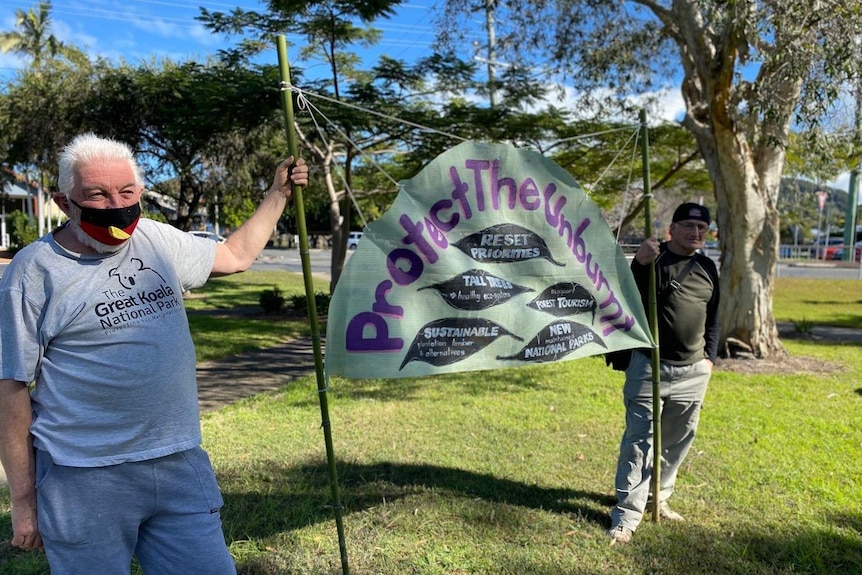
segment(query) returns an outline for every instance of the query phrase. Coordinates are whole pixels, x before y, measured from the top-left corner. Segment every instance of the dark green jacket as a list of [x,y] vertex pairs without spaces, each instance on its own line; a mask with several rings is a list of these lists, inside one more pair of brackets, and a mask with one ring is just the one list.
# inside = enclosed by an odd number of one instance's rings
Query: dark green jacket
[[[719,327],[718,309],[719,303],[719,281],[717,269],[712,259],[698,252],[691,256],[680,256],[668,250],[666,242],[660,245],[660,253],[655,262],[658,324],[660,358],[671,365],[689,365],[706,358],[716,362],[718,349]],[[641,294],[645,310],[649,310],[648,291],[649,267],[632,260],[631,268]],[[678,277],[692,257],[697,261],[683,280],[679,289],[669,287],[672,281]]]

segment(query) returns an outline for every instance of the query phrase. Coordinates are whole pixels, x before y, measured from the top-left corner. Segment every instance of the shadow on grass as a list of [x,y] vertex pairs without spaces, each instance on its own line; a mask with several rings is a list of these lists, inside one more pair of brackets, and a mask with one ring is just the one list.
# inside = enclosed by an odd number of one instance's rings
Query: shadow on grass
[[841,326],[837,325],[822,326],[824,325],[815,325],[802,328],[797,328],[789,329],[785,327],[778,332],[782,340],[802,340],[815,345],[834,347],[843,346],[851,346],[856,347],[862,344],[862,330],[857,328]]
[[[431,465],[381,463],[373,465],[359,465],[351,464],[339,466],[340,483],[350,496],[348,502],[362,509],[380,504],[382,495],[388,502],[405,494],[432,489],[453,493],[457,496],[520,507],[545,510],[556,513],[574,514],[589,522],[604,525],[608,520],[608,509],[616,501],[607,494],[533,485],[465,470]],[[597,511],[594,507],[602,507],[603,511]]]
[[[612,548],[614,553],[643,559],[641,574],[680,573],[723,575],[779,575],[789,573],[819,575],[842,575],[862,572],[862,515],[839,514],[828,517],[832,529],[800,529],[791,522],[780,524],[744,525],[734,529],[717,530],[700,527],[695,522],[655,524],[645,521],[631,544]],[[594,508],[612,504],[611,498],[602,494],[555,488],[545,488],[467,471],[436,466],[381,463],[377,465],[339,465],[346,523],[350,521],[350,514],[379,505],[384,497],[389,501],[430,490],[452,497],[481,498],[486,501],[562,513],[576,513],[604,528],[607,515]],[[246,536],[267,538],[304,527],[311,523],[332,521],[326,467],[322,463],[290,469],[266,465],[246,469],[243,475],[263,479],[266,489],[259,487],[253,492],[236,492],[240,484],[231,484],[237,477],[224,477],[226,507],[224,511],[225,529],[229,542]],[[20,551],[9,546],[11,518],[8,512],[0,514],[0,574],[45,574],[48,568],[43,554]],[[518,557],[519,565],[508,563],[506,573],[525,575],[560,575],[559,566],[536,565],[524,557]],[[570,575],[586,573],[575,569]]]
[[[645,520],[632,543],[614,550],[618,553],[650,558],[642,573],[709,573],[715,575],[766,575],[790,573],[832,575],[862,572],[862,516],[848,514],[829,518],[835,529],[800,529],[791,522],[779,525],[748,523],[732,530],[706,529],[693,522],[655,524]],[[338,467],[344,520],[349,526],[351,514],[409,497],[433,492],[436,498],[467,499],[568,515],[579,525],[578,530],[606,529],[608,520],[607,509],[615,501],[607,494],[533,485],[464,470],[428,465],[384,463],[369,465],[342,463]],[[231,477],[226,482],[224,520],[229,539],[257,538],[266,539],[316,523],[333,521],[326,464],[311,463],[299,468],[264,466],[245,470],[243,474],[263,473],[274,481],[266,491],[237,492],[242,483],[231,484]],[[559,572],[524,560],[524,565],[510,565],[506,572],[527,575],[559,575]],[[472,513],[465,512],[464,523],[471,521]]]
[[[457,387],[458,393],[464,395],[477,396],[505,394],[517,394],[543,390],[549,386],[545,382],[551,382],[560,377],[570,377],[565,362],[554,364],[529,365],[505,370],[505,376],[501,377],[496,369],[484,372],[482,377],[465,378],[463,373],[455,373],[415,378],[403,378],[395,380],[377,379],[355,379],[347,380],[339,377],[333,378],[331,387],[336,394],[352,400],[369,399],[380,401],[411,399],[417,392],[436,387],[446,388]],[[598,358],[586,358],[578,361],[598,361]],[[613,372],[608,368],[606,376],[613,378]]]
[[[717,531],[689,524],[644,524],[631,544],[631,552],[650,558],[649,567],[642,573],[679,573],[761,575],[795,573],[799,574],[838,575],[862,572],[862,541],[858,533],[844,534],[834,530],[796,528],[791,522],[779,526],[770,524],[754,525],[749,524],[738,529]],[[852,520],[858,525],[860,517]]]
[[[580,522],[593,523],[604,529],[608,523],[608,510],[616,500],[607,494],[533,485],[464,470],[428,465],[383,463],[372,465],[342,464],[338,465],[340,495],[345,515],[378,506],[384,501],[391,503],[410,496],[430,492],[444,492],[452,496],[576,516]],[[328,467],[322,462],[298,468],[278,468],[270,465],[219,474],[225,501],[224,519],[230,530],[252,538],[267,538],[281,531],[295,529],[332,518],[330,490],[328,484]],[[246,484],[241,476],[253,477],[267,485],[266,492],[239,492],[236,488]]]

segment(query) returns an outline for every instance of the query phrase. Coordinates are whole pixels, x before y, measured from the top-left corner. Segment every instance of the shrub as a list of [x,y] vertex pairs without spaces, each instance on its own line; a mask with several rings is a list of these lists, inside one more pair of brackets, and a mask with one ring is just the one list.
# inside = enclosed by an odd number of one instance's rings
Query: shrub
[[805,335],[810,335],[813,327],[813,322],[804,318],[802,320],[794,321],[793,324],[796,332]]
[[[318,315],[327,315],[329,306],[331,299],[331,295],[321,292],[316,292],[314,295],[316,307],[316,311]],[[308,314],[308,307],[306,294],[302,293],[303,294],[295,294],[289,298],[291,303],[295,310],[303,312],[304,316]]]
[[16,252],[37,239],[38,239],[38,229],[33,219],[20,210],[15,210],[9,214],[10,218],[10,240],[12,251]]
[[283,293],[279,287],[275,286],[270,290],[264,290],[259,297],[259,302],[265,313],[270,314],[276,314],[282,311],[285,301]]

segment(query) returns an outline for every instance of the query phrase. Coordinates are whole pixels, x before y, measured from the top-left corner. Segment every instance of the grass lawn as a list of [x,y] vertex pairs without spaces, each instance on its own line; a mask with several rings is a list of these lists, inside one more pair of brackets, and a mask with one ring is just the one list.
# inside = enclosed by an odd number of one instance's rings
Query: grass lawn
[[[858,345],[800,339],[784,342],[791,356],[816,358],[816,372],[784,375],[718,371],[713,377],[695,445],[680,474],[673,507],[690,520],[682,524],[644,522],[630,545],[609,547],[606,536],[618,445],[623,428],[622,377],[596,358],[502,371],[475,372],[420,379],[378,380],[332,379],[328,395],[350,571],[358,575],[575,575],[648,574],[773,575],[862,573],[862,377],[862,357]],[[342,571],[331,502],[316,381],[308,376],[278,392],[261,395],[203,416],[203,432],[225,496],[224,528],[241,575],[339,575]],[[812,281],[778,277],[774,311],[779,321],[862,328],[862,282]],[[253,305],[259,292],[277,282],[286,293],[294,291],[281,277],[258,278],[252,272],[236,285],[218,283],[193,305],[233,307],[231,291],[253,281],[255,287],[238,296],[241,305]],[[9,550],[0,547],[0,573],[31,574],[48,572],[42,556]],[[10,539],[8,491],[0,490],[0,541]],[[285,335],[273,320],[261,320],[258,332],[271,325],[275,340]],[[196,341],[206,341],[204,331],[218,327],[192,323]]]
[[777,278],[773,306],[776,321],[784,321],[796,324],[810,324],[836,326],[857,329],[862,329],[862,281],[848,280],[821,280],[809,278]]

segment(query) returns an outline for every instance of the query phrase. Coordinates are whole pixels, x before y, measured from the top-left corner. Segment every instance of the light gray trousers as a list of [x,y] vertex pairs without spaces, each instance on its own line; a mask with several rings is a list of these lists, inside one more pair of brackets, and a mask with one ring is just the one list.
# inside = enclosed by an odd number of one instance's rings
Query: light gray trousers
[[[621,525],[634,531],[640,523],[651,495],[650,491],[653,466],[652,371],[649,357],[639,352],[634,352],[626,376],[623,393],[626,410],[626,428],[621,442],[615,482],[618,503],[611,511],[611,526]],[[661,456],[660,501],[668,501],[673,491],[678,471],[694,440],[703,401],[711,374],[708,362],[703,360],[688,366],[673,366],[662,362],[660,366]]]

